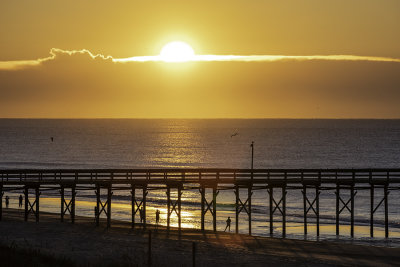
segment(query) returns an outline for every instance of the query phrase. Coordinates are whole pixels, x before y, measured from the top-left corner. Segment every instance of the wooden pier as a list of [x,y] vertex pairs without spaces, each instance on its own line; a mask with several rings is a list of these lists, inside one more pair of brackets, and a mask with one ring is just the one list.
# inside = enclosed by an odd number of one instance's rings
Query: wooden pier
[[[269,220],[266,224],[273,235],[275,213],[282,217],[282,236],[286,236],[287,190],[297,190],[302,192],[304,228],[304,234],[308,233],[309,216],[310,212],[315,219],[316,235],[320,236],[320,195],[322,191],[332,190],[336,194],[336,234],[340,235],[340,215],[345,212],[350,213],[350,235],[354,238],[354,201],[357,195],[357,190],[370,190],[370,236],[374,237],[374,215],[379,208],[384,209],[385,237],[389,237],[389,191],[400,189],[400,169],[183,169],[73,169],[41,170],[35,169],[13,170],[0,170],[0,221],[2,217],[3,199],[4,192],[13,191],[23,191],[25,196],[25,222],[31,213],[35,216],[35,220],[39,223],[40,215],[40,195],[42,191],[59,190],[61,200],[60,207],[61,222],[68,214],[73,224],[75,220],[76,194],[82,190],[93,190],[96,197],[95,222],[98,227],[100,215],[105,214],[107,221],[107,227],[111,227],[112,203],[113,191],[131,189],[131,198],[132,216],[131,221],[133,229],[136,224],[136,214],[141,214],[141,224],[146,226],[146,198],[149,190],[165,190],[167,202],[167,227],[170,228],[170,218],[173,213],[177,214],[179,230],[181,227],[182,211],[182,203],[181,198],[183,190],[198,189],[201,196],[201,230],[205,230],[205,216],[211,214],[213,223],[213,231],[217,230],[217,198],[220,190],[232,190],[235,195],[236,217],[235,226],[235,233],[239,232],[239,215],[244,212],[248,218],[248,226],[250,236],[252,228],[252,195],[255,190],[266,189],[265,203],[269,208]],[[383,191],[383,198],[377,200],[375,193],[378,189]],[[177,191],[176,199],[172,199],[171,191]],[[206,192],[212,192],[212,198],[208,200]],[[70,192],[70,198],[66,199],[66,192]],[[29,198],[30,193],[34,193],[34,199]],[[350,195],[349,199],[344,197]]]

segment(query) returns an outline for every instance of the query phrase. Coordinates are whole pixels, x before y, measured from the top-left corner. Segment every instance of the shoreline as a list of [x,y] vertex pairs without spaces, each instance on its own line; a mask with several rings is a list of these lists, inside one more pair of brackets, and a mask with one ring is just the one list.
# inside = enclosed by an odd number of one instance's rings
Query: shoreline
[[23,222],[23,211],[15,209],[3,209],[3,219],[0,223],[0,232],[5,233],[0,236],[0,242],[5,246],[15,245],[19,248],[27,249],[32,248],[40,249],[41,253],[70,260],[78,265],[121,266],[146,266],[148,253],[148,231],[152,230],[152,260],[154,266],[167,266],[171,265],[186,266],[192,266],[192,243],[196,242],[196,266],[242,266],[246,265],[257,266],[275,265],[292,266],[333,266],[337,265],[348,266],[387,266],[396,265],[400,260],[400,248],[390,248],[348,244],[336,242],[320,241],[310,241],[269,237],[251,236],[240,234],[206,231],[184,228],[180,232],[172,226],[169,232],[164,226],[147,225],[146,230],[141,227],[131,229],[130,224],[122,221],[112,220],[112,227],[107,230],[105,220],[101,219],[100,227],[96,227],[92,218],[77,216],[74,225],[67,220],[61,224],[58,214],[41,212],[40,223],[33,222],[34,217],[30,217],[28,222]]

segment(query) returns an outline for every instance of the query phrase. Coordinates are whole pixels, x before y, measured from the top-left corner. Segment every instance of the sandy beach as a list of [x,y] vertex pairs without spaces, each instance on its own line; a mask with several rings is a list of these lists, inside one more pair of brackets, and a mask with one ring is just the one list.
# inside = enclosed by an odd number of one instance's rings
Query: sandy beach
[[400,249],[346,244],[335,242],[322,242],[260,237],[220,232],[214,233],[210,231],[202,232],[198,230],[184,229],[180,232],[176,229],[172,229],[168,232],[163,226],[157,228],[153,225],[148,225],[145,231],[141,225],[132,230],[129,223],[118,221],[112,221],[112,227],[108,230],[103,220],[100,227],[96,227],[92,218],[82,217],[77,217],[75,225],[68,222],[61,223],[58,214],[40,213],[40,222],[36,223],[32,216],[27,223],[23,221],[23,210],[9,209],[3,209],[3,220],[0,224],[0,241],[2,245],[26,249],[40,249],[40,253],[70,260],[79,266],[147,266],[148,256],[148,231],[152,231],[151,254],[152,266],[192,266],[192,243],[196,242],[196,252],[195,256],[196,266],[339,266],[396,266],[400,261]]

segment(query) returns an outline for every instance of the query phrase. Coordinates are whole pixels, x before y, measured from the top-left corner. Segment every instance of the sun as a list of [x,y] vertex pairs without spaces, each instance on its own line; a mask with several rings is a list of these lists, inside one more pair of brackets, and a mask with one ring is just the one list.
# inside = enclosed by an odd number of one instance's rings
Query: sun
[[166,43],[161,50],[160,55],[159,55],[162,61],[169,62],[183,62],[190,61],[195,55],[195,53],[192,47],[188,44],[184,42],[178,41],[173,41],[175,42]]

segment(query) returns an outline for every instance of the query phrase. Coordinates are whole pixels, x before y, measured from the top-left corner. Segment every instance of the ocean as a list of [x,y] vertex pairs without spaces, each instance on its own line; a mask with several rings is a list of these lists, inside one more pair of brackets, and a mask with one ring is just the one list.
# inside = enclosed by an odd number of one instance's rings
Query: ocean
[[[254,141],[254,168],[400,168],[400,120],[346,120],[336,119],[328,120],[312,119],[308,120],[284,119],[54,119],[0,119],[0,169],[107,168],[169,168],[173,167],[216,168],[251,168],[251,142]],[[321,239],[389,246],[400,246],[400,192],[392,189],[389,196],[389,215],[390,237],[387,241],[384,237],[384,215],[381,207],[375,215],[375,238],[369,238],[369,190],[359,190],[355,199],[355,239],[350,239],[350,214],[344,214],[341,218],[341,237],[335,236],[335,196],[333,191],[322,191],[320,200],[321,226]],[[310,217],[309,235],[303,236],[303,210],[301,192],[289,190],[287,202],[287,237],[316,240],[314,219]],[[257,190],[253,196],[253,235],[269,236],[268,197],[266,190]],[[200,228],[200,193],[195,190],[186,190],[182,197],[182,227]],[[224,230],[227,217],[231,217],[234,232],[235,197],[233,191],[221,191],[217,199],[217,230]],[[130,221],[130,190],[114,191],[112,203],[113,219]],[[150,192],[148,196],[148,222],[155,223],[155,209],[161,210],[161,223],[166,225],[166,202],[165,191],[161,189]],[[76,215],[94,217],[95,194],[91,191],[79,191],[77,196]],[[59,191],[47,192],[41,194],[41,211],[59,212]],[[21,191],[5,192],[11,199],[11,207],[18,207],[17,199]],[[247,216],[240,215],[240,233],[248,233]],[[274,236],[281,236],[280,217],[275,217]],[[208,214],[205,227],[212,230],[212,218]],[[172,217],[172,226],[177,225],[177,217]],[[376,192],[376,198],[382,197],[382,192]]]

